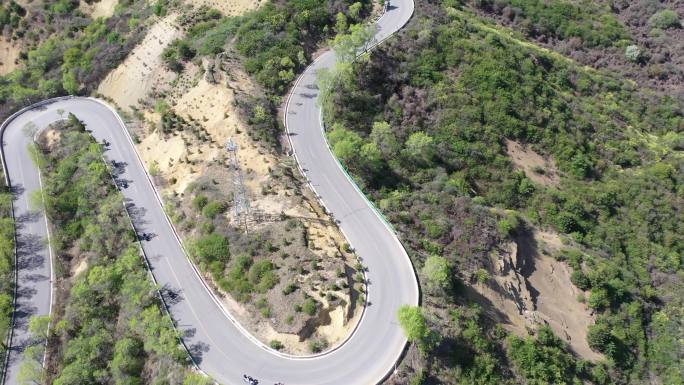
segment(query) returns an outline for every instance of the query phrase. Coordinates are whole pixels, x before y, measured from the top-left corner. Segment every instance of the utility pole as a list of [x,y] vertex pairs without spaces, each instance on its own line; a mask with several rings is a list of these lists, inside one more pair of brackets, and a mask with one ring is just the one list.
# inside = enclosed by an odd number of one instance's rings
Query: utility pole
[[234,171],[233,183],[234,203],[234,213],[236,222],[238,227],[241,227],[243,221],[244,223],[244,229],[247,234],[248,230],[248,218],[250,209],[250,205],[246,189],[244,185],[243,177],[237,153],[239,148],[231,136],[226,143],[226,149],[230,154],[230,164]]

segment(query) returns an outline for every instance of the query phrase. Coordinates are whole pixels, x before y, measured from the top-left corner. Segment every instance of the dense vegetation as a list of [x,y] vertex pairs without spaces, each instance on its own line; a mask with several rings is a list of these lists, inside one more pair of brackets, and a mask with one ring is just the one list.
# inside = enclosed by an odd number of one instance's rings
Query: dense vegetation
[[[579,39],[588,46],[609,46],[622,43],[622,40],[629,40],[629,35],[626,29],[615,16],[610,13],[609,7],[593,1],[574,1],[560,0],[554,1],[532,0],[478,0],[470,2],[479,8],[498,14],[519,26],[527,36],[534,38],[567,40],[573,38]],[[457,6],[458,0],[444,2],[449,6]]]
[[[110,18],[93,20],[88,19],[77,10],[78,2],[63,0],[46,2],[44,7],[30,7],[30,11],[15,11],[9,16],[10,20],[15,20],[23,13],[18,25],[25,25],[23,31],[14,31],[15,38],[22,38],[22,43],[25,51],[21,54],[21,67],[6,76],[0,76],[0,117],[4,117],[21,106],[46,98],[68,94],[87,94],[96,88],[100,80],[126,56],[142,37],[145,24],[141,22],[150,16],[152,12],[145,2],[130,0],[120,2],[114,15]],[[0,11],[0,21],[4,11]]]
[[[179,335],[172,326],[172,321],[164,312],[155,288],[146,269],[119,192],[113,184],[108,166],[102,161],[103,149],[85,130],[76,117],[70,115],[68,122],[55,128],[60,132],[60,140],[51,148],[43,147],[33,154],[43,173],[45,209],[53,228],[53,246],[56,257],[56,271],[59,287],[67,292],[57,294],[65,303],[58,302],[52,316],[54,325],[49,337],[50,361],[47,376],[57,385],[80,384],[128,384],[153,383],[180,384],[186,372],[188,356],[179,343]],[[44,377],[40,366],[29,360],[23,364],[22,375],[26,381],[39,381]],[[85,271],[72,276],[75,263],[87,263]],[[42,354],[34,354],[35,360],[42,360]]]
[[5,30],[10,31],[18,29],[23,18],[26,14],[26,10],[20,5],[13,0],[12,0],[5,4],[0,4],[0,29],[2,29],[5,35]]
[[[684,351],[681,345],[682,279],[684,187],[682,153],[684,115],[681,106],[671,97],[654,95],[608,74],[587,70],[557,55],[551,55],[482,22],[478,18],[450,7],[422,4],[418,16],[399,37],[353,66],[339,66],[334,80],[325,85],[331,92],[324,104],[332,148],[401,233],[419,268],[431,254],[447,258],[462,283],[476,282],[490,254],[501,244],[525,235],[532,227],[551,228],[570,237],[565,249],[557,258],[566,259],[574,270],[573,282],[591,293],[587,301],[598,316],[587,337],[592,348],[606,355],[606,364],[586,365],[566,353],[566,347],[543,328],[535,339],[498,338],[494,329],[482,332],[491,345],[478,346],[466,339],[466,345],[482,354],[490,351],[492,361],[488,364],[498,375],[486,376],[487,371],[470,370],[468,365],[482,365],[479,361],[453,362],[448,342],[460,328],[441,319],[426,317],[445,338],[425,361],[443,383],[446,373],[461,373],[447,382],[502,383],[492,378],[506,378],[507,360],[513,363],[512,372],[529,383],[573,383],[575,377],[599,383],[641,383],[648,378],[658,378],[664,383],[681,383]],[[506,152],[506,139],[525,143],[556,161],[562,176],[559,186],[537,184],[514,167]],[[589,23],[596,16],[573,7],[581,33],[604,35],[604,27]],[[515,2],[530,15],[543,15],[558,2]],[[427,303],[452,303],[460,298],[449,290],[428,290]],[[440,261],[432,261],[424,270],[438,284],[445,269]]]
[[9,334],[11,323],[13,307],[14,271],[14,254],[15,250],[14,239],[14,224],[11,211],[11,201],[12,197],[5,185],[4,177],[0,171],[0,342],[0,362],[4,363],[5,355],[7,347],[6,340]]
[[163,58],[167,67],[175,71],[182,71],[184,63],[197,57],[207,56],[211,59],[238,56],[244,68],[262,88],[263,92],[251,95],[244,94],[237,98],[238,107],[250,127],[249,136],[270,147],[279,147],[278,137],[280,130],[277,113],[281,98],[289,89],[297,74],[309,63],[313,54],[321,42],[339,32],[344,32],[351,24],[359,22],[369,15],[371,7],[370,0],[329,0],[323,1],[301,0],[270,0],[255,10],[238,17],[224,17],[208,8],[201,7],[191,15],[181,17],[180,22],[188,28],[185,38],[176,41],[164,51]]
[[[339,306],[348,306],[347,295],[351,294],[351,306],[355,308],[364,299],[357,297],[364,283],[364,276],[360,271],[354,279],[352,275],[362,269],[360,265],[351,268],[350,263],[341,252],[334,257],[320,253],[311,239],[306,220],[281,214],[269,217],[267,221],[250,220],[247,233],[242,222],[236,224],[233,212],[225,212],[227,207],[234,207],[233,192],[225,189],[221,181],[224,177],[214,169],[208,169],[204,175],[190,184],[181,199],[169,199],[166,210],[182,237],[187,240],[188,252],[208,279],[209,283],[221,294],[225,293],[241,303],[246,312],[242,316],[247,328],[259,322],[267,321],[279,332],[298,334],[310,342],[309,350],[316,352],[326,348],[328,342],[314,330],[326,319],[318,316],[323,305],[319,299],[324,297],[330,309]],[[291,349],[280,340],[266,341],[275,349]],[[273,170],[274,179],[285,178],[279,171]],[[293,180],[280,180],[285,186]],[[346,248],[345,253],[352,252]]]
[[556,51],[585,65],[619,73],[640,85],[665,95],[684,100],[684,32],[681,21],[684,14],[684,5],[680,2],[649,0],[548,1],[528,0],[467,0],[460,2],[468,5],[478,14],[493,18],[499,23],[510,27],[543,46]]
[[[190,29],[185,41],[179,41],[170,51],[168,56],[188,60],[196,53],[204,55],[214,55],[224,52],[228,41],[234,38],[234,47],[244,58],[245,69],[270,93],[281,94],[285,92],[295,77],[309,62],[312,54],[320,40],[334,36],[334,32],[344,32],[349,23],[358,22],[370,12],[370,1],[334,0],[322,1],[300,0],[279,0],[268,2],[256,10],[239,17],[219,19],[217,15],[207,10],[202,16],[195,19],[195,24]],[[173,60],[166,60],[172,66]]]

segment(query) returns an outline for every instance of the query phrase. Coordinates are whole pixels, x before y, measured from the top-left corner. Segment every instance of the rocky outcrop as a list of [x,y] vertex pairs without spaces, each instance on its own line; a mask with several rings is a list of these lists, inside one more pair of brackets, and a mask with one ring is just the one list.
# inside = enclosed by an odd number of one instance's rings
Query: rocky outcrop
[[473,289],[478,293],[470,299],[477,301],[487,301],[482,305],[493,310],[487,313],[512,332],[519,335],[526,335],[532,333],[542,325],[548,325],[559,337],[564,339],[576,353],[585,359],[594,360],[600,359],[601,355],[591,350],[586,341],[587,327],[593,323],[593,317],[587,307],[576,299],[581,292],[570,281],[571,269],[564,263],[556,260],[550,256],[551,252],[538,245],[559,249],[561,243],[557,235],[551,233],[535,232],[529,236],[507,244],[497,252],[491,255],[489,269],[490,277],[486,282],[473,284]]

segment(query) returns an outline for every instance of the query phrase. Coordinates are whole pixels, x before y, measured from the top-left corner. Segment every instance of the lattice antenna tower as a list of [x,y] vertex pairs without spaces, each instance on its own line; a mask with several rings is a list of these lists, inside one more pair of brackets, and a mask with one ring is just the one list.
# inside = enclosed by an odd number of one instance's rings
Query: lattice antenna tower
[[246,190],[244,183],[238,156],[237,154],[239,147],[231,137],[226,144],[226,149],[230,154],[230,163],[234,171],[233,185],[234,197],[234,211],[237,224],[240,226],[244,223],[245,231],[247,231],[247,222],[249,213],[250,205]]

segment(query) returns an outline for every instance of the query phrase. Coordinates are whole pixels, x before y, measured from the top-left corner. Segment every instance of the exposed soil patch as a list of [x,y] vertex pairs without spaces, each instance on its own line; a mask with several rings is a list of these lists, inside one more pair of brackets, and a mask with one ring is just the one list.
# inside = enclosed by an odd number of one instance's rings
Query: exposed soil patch
[[591,350],[587,342],[587,328],[594,323],[594,319],[589,308],[584,304],[578,301],[578,297],[582,291],[574,286],[570,280],[572,272],[570,267],[566,263],[560,262],[549,256],[558,251],[561,243],[557,234],[545,232],[534,232],[534,239],[521,241],[519,251],[527,259],[534,258],[534,269],[528,277],[528,281],[532,288],[537,291],[536,306],[537,312],[541,314],[544,322],[549,324],[556,334],[567,341],[574,352],[584,359],[595,361],[602,359],[602,355]]
[[115,8],[118,3],[118,0],[101,0],[89,4],[85,1],[81,1],[79,5],[79,9],[84,13],[94,19],[101,17],[107,18],[113,15]]
[[156,22],[151,28],[143,40],[128,56],[124,62],[111,72],[107,76],[98,87],[97,92],[113,101],[121,108],[128,111],[133,107],[138,107],[140,100],[145,98],[152,91],[164,87],[174,79],[175,74],[164,66],[161,56],[162,52],[173,40],[182,36],[182,31],[173,23],[178,14],[171,14]]
[[467,294],[471,299],[484,305],[485,309],[499,309],[490,315],[512,332],[521,336],[526,336],[541,325],[549,325],[557,336],[565,340],[574,352],[584,359],[594,361],[601,360],[603,356],[591,350],[586,339],[588,326],[594,323],[594,318],[589,308],[577,299],[582,292],[570,282],[571,270],[567,264],[552,257],[561,250],[562,242],[556,233],[535,231],[520,236],[496,257],[492,259],[494,274],[486,283],[476,283],[473,287],[475,292]]
[[545,186],[558,186],[560,182],[559,172],[553,160],[544,158],[532,149],[517,142],[506,139],[506,152],[510,157],[514,165],[518,169],[523,170],[526,176],[536,183]]
[[[129,60],[116,70],[118,80],[111,75],[101,87],[120,106],[135,95],[131,126],[142,158],[154,175],[155,182],[173,211],[172,216],[186,243],[200,236],[209,225],[231,236],[231,258],[225,274],[233,268],[237,257],[248,252],[255,263],[268,259],[274,264],[279,280],[275,287],[264,293],[256,293],[238,298],[219,288],[220,284],[208,272],[205,277],[215,289],[224,305],[239,322],[264,343],[281,342],[281,350],[294,354],[311,354],[313,340],[324,349],[346,338],[359,320],[363,303],[363,283],[357,282],[356,256],[344,250],[345,238],[298,177],[296,166],[290,158],[275,154],[250,138],[250,127],[243,122],[236,106],[241,97],[259,92],[236,62],[228,61],[221,66],[226,72],[214,73],[210,82],[203,69],[210,64],[206,61],[186,64],[182,73],[174,74],[164,70],[149,71],[157,80],[153,83],[129,80],[143,76],[137,72],[148,55],[141,47],[157,44],[158,40],[148,37],[133,53],[139,57],[131,64]],[[230,208],[218,218],[208,221],[193,205],[193,199],[199,194],[207,195],[212,201],[225,201]],[[234,211],[237,174],[233,158],[237,161],[249,206],[249,216],[237,217]],[[267,241],[274,252],[249,249],[256,239]],[[301,308],[310,299],[316,303],[317,311],[310,313]],[[235,158],[225,149],[229,139],[237,145]],[[118,88],[124,84],[137,84],[133,90]],[[158,33],[162,28],[158,23],[150,34]],[[158,54],[163,50],[155,46]],[[169,119],[174,121],[169,129]]]
[[18,67],[16,62],[19,57],[21,50],[20,44],[15,41],[10,41],[3,39],[5,38],[0,37],[0,75],[5,75],[11,72]]

